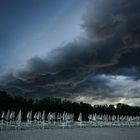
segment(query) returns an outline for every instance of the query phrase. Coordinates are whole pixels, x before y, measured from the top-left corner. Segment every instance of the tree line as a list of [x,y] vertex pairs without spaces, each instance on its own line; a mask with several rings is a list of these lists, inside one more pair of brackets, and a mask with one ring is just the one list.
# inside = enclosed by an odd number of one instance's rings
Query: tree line
[[41,99],[27,99],[21,96],[12,96],[8,94],[4,91],[0,91],[0,112],[4,111],[13,110],[17,113],[21,109],[23,113],[23,119],[26,119],[26,115],[28,111],[32,110],[33,113],[38,112],[43,112],[44,110],[49,113],[50,112],[62,113],[65,111],[70,113],[74,113],[74,116],[75,120],[78,118],[80,111],[83,115],[83,119],[86,120],[88,119],[88,115],[91,114],[95,113],[101,115],[99,114],[118,115],[125,115],[140,116],[140,107],[132,106],[131,106],[124,104],[118,103],[116,106],[112,105],[97,105],[91,106],[91,104],[89,104],[81,102],[80,103],[68,101],[69,100],[63,100],[59,98],[52,97],[48,97]]

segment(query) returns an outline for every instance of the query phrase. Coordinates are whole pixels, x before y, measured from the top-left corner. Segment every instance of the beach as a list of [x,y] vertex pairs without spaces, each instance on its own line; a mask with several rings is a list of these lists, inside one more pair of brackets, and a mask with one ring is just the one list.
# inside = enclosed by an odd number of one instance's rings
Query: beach
[[140,140],[140,127],[133,127],[131,128],[126,127],[122,128],[83,128],[65,129],[44,129],[26,130],[16,130],[0,131],[0,140]]

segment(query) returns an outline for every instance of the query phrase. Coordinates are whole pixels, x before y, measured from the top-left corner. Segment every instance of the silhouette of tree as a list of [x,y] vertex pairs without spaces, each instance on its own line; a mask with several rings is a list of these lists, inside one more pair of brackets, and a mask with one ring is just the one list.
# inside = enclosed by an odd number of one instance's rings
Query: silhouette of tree
[[62,113],[65,111],[71,113],[75,113],[74,118],[77,119],[80,112],[83,114],[83,120],[87,120],[88,119],[88,115],[94,113],[99,114],[118,115],[125,115],[140,116],[140,107],[129,106],[129,105],[118,103],[116,106],[116,107],[113,105],[96,105],[92,106],[89,104],[81,102],[80,103],[68,101],[66,100],[62,100],[59,98],[49,97],[38,100],[28,99],[26,99],[20,96],[14,96],[14,97],[8,94],[4,91],[0,91],[0,112],[5,111],[9,110],[8,109],[16,111],[16,115],[20,109],[22,110],[23,114],[23,119],[26,119],[26,115],[28,111],[32,110],[33,112],[34,113],[38,111],[44,112],[42,111],[44,110],[47,112],[51,112]]

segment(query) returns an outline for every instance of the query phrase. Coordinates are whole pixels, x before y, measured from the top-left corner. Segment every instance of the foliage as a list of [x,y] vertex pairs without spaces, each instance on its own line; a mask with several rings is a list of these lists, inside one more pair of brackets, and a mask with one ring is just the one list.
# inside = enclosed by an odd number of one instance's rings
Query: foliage
[[80,112],[83,114],[83,119],[86,120],[88,119],[88,115],[94,113],[98,114],[119,115],[129,115],[136,116],[136,115],[140,116],[140,107],[129,106],[129,105],[118,103],[116,108],[115,109],[114,105],[96,105],[92,106],[89,104],[81,102],[79,103],[69,101],[65,100],[62,100],[58,98],[51,97],[47,97],[39,100],[37,98],[36,100],[30,99],[26,99],[20,96],[14,96],[14,97],[8,94],[4,91],[0,91],[0,112],[10,110],[15,110],[17,114],[20,109],[23,111],[23,119],[26,119],[26,113],[31,110],[34,112],[32,113],[34,113],[38,111],[42,112],[44,110],[47,112],[51,112],[62,113],[65,111],[70,113],[74,113],[75,114],[75,118],[76,120]]

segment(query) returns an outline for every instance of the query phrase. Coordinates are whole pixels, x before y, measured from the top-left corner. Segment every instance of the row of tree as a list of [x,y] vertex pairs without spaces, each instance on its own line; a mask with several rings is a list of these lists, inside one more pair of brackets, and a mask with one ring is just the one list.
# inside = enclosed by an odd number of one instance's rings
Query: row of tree
[[116,106],[112,105],[96,105],[92,106],[89,104],[81,102],[79,103],[69,101],[65,100],[61,100],[60,98],[49,97],[38,100],[28,99],[26,99],[20,96],[12,96],[3,91],[0,91],[0,112],[9,110],[13,110],[17,112],[16,113],[21,109],[23,113],[23,119],[26,119],[26,115],[28,111],[32,110],[34,112],[32,113],[39,112],[43,112],[44,109],[47,112],[51,112],[62,113],[65,111],[70,113],[74,113],[74,116],[76,120],[80,112],[83,114],[83,119],[86,120],[88,119],[88,115],[91,114],[95,113],[98,114],[119,115],[125,115],[140,116],[140,107],[129,106],[129,105],[118,103]]

